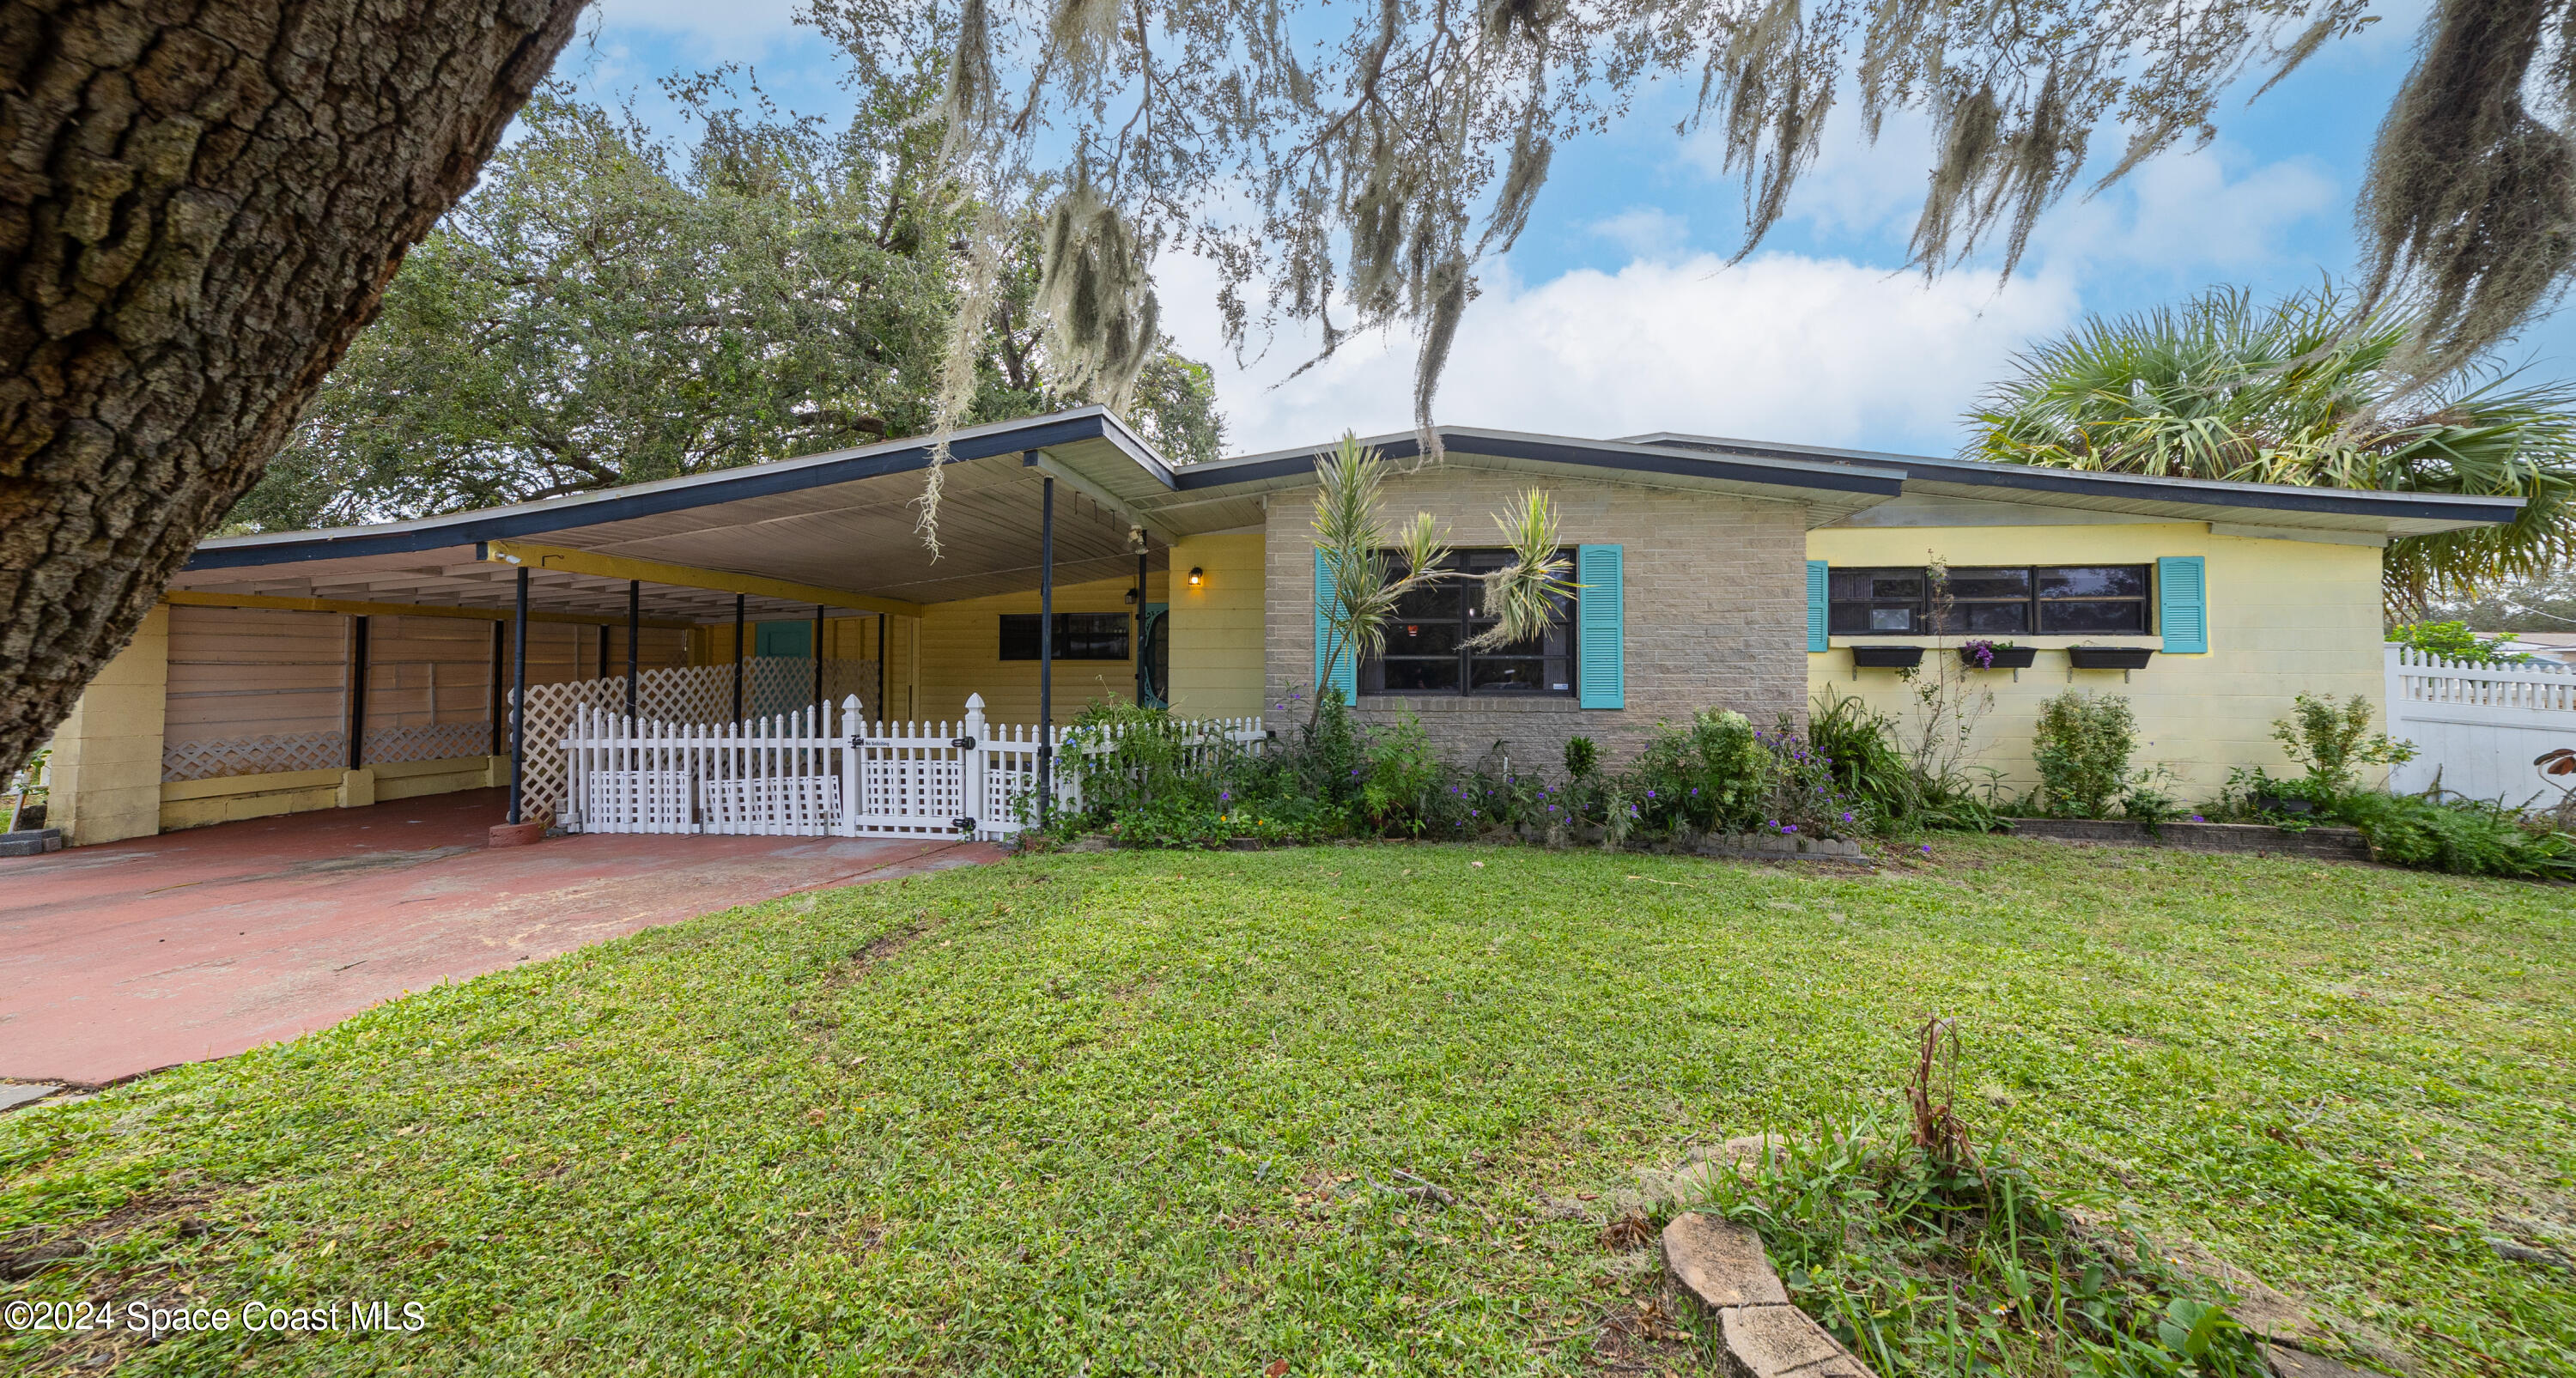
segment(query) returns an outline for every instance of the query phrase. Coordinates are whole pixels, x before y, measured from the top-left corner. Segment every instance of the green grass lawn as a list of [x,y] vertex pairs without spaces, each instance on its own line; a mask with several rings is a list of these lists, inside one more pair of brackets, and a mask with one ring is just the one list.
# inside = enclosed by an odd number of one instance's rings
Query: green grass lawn
[[[1690,1345],[1603,1323],[1653,1306],[1651,1254],[1619,1254],[1548,1202],[1613,1191],[1699,1142],[1895,1113],[1910,1026],[1930,1009],[1963,1018],[1962,1100],[1973,1128],[2073,1202],[2124,1203],[2148,1224],[2380,1328],[2431,1374],[2576,1372],[2576,1277],[2495,1255],[2489,1235],[2570,1248],[2576,1223],[2576,909],[2569,890],[2313,863],[1978,840],[1939,843],[1933,866],[1835,875],[1670,858],[1440,846],[1046,857],[769,903],[410,997],[289,1045],[161,1074],[79,1103],[0,1117],[0,1256],[78,1237],[90,1252],[0,1288],[0,1300],[421,1304],[417,1333],[0,1335],[0,1367],[42,1368],[107,1355],[138,1371],[1092,1373],[1523,1373],[1702,1362]],[[1404,1172],[1456,1193],[1452,1209],[1392,1193]]]

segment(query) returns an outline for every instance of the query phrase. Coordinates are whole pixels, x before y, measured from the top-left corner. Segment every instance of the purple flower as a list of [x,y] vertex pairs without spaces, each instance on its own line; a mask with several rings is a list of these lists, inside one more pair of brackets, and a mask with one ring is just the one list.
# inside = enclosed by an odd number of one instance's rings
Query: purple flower
[[1920,849],[1922,853],[1927,856],[1931,855],[1932,851],[1932,845],[1927,843],[1922,845]]
[[2203,815],[2193,814],[2190,818],[2191,823],[2204,823],[2207,821]]
[[1795,834],[1798,830],[1795,824],[1790,824],[1783,827],[1783,834]]
[[1844,811],[1841,816],[1841,820],[1846,823],[1850,823],[1854,821],[1854,814],[1850,811]]

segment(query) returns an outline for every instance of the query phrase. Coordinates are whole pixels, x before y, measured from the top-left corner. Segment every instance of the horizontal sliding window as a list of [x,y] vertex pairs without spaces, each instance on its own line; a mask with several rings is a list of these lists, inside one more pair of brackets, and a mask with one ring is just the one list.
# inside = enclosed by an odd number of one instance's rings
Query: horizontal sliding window
[[[1125,661],[1130,659],[1131,617],[1124,613],[1055,613],[1052,658],[1061,661]],[[1040,659],[1040,614],[1001,614],[998,658],[1003,661],[1032,661]]]
[[[1503,549],[1454,551],[1447,565],[1453,576],[1417,589],[1400,600],[1386,628],[1385,649],[1360,666],[1360,691],[1371,694],[1574,695],[1575,689],[1573,598],[1557,599],[1545,630],[1538,637],[1498,646],[1470,648],[1466,643],[1492,629],[1496,620],[1484,603],[1482,577],[1506,566],[1512,555]],[[1563,551],[1570,572],[1575,552]]]
[[1921,567],[1831,569],[1829,580],[1828,626],[1835,635],[1958,635],[1993,638],[2017,635],[2146,634],[2149,630],[2149,569],[2142,565],[2028,567],[1950,567],[1943,582]]

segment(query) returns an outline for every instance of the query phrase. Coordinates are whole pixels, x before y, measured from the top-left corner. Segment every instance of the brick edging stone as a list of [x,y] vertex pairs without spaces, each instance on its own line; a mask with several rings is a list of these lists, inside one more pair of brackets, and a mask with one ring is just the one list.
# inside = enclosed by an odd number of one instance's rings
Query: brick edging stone
[[2370,847],[2358,828],[2323,826],[2294,831],[2265,825],[2167,822],[2150,831],[2147,824],[2126,820],[2015,818],[2006,820],[2013,835],[2068,841],[2163,847],[2210,853],[2269,853],[2339,860],[2371,861]]
[[1811,1317],[1790,1302],[1756,1232],[1704,1213],[1690,1212],[1676,1216],[1662,1232],[1662,1251],[1667,1269],[1678,1284],[1717,1317],[1720,1335],[1718,1353],[1721,1369],[1735,1378],[1876,1378],[1875,1374]]

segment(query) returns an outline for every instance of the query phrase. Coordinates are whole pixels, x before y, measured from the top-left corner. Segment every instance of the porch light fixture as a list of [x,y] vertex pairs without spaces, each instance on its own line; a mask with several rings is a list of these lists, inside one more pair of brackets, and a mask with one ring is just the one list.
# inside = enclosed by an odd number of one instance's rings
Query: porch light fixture
[[1124,602],[1131,607],[1137,603],[1137,591],[1132,587],[1124,592]]
[[1193,567],[1189,572],[1187,579],[1188,585],[1192,587],[1201,587],[1204,582],[1204,573],[1202,567]]

